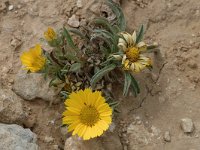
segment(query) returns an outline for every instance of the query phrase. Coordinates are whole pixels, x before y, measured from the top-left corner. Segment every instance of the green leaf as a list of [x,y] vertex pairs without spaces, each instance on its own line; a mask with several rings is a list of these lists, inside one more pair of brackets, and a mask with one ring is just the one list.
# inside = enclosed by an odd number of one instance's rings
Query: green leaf
[[63,29],[63,34],[67,41],[67,42],[71,48],[78,50],[77,49],[77,48],[74,43],[71,37],[71,36],[65,27],[63,27],[64,31]]
[[138,84],[134,77],[131,75],[131,86],[133,89],[133,93],[134,91],[135,96],[138,96],[136,95],[140,93],[140,89]]
[[72,61],[76,61],[80,62],[79,58],[75,55],[70,53],[67,54],[63,57],[66,57],[68,60]]
[[81,38],[86,40],[89,41],[89,39],[81,32],[77,29],[71,28],[70,27],[69,31],[81,37]]
[[94,32],[97,33],[101,34],[105,37],[112,40],[112,43],[117,45],[118,39],[118,38],[114,36],[114,35],[107,31],[103,29],[95,29]]
[[126,27],[126,24],[125,17],[122,10],[120,6],[112,1],[113,0],[108,0],[107,3],[109,7],[110,7],[117,17],[117,19],[118,25],[121,30],[121,31],[125,31]]
[[123,91],[123,95],[126,96],[127,96],[131,83],[131,77],[130,73],[126,72],[124,74],[125,78]]
[[[98,29],[94,30],[94,33],[96,33],[103,36],[105,40],[103,40],[107,43],[111,50],[111,53],[116,52],[118,49],[118,45],[117,47],[118,41],[118,34],[116,37],[116,34],[113,34],[107,31],[108,30],[101,29]],[[109,43],[107,42],[110,41]]]
[[91,86],[94,87],[97,82],[101,79],[102,79],[104,75],[105,75],[109,72],[116,68],[116,65],[115,64],[111,64],[107,66],[106,66],[100,70],[92,77],[91,82]]
[[99,34],[97,35],[98,34],[94,35],[91,39],[92,40],[96,38],[98,38],[104,41],[107,46],[108,46],[111,51],[112,47],[112,42],[103,36]]
[[140,42],[143,38],[144,32],[144,26],[143,25],[141,26],[136,38],[136,44]]
[[115,29],[114,31],[111,25],[108,21],[109,20],[107,20],[104,18],[96,18],[95,20],[94,18],[94,23],[98,25],[102,25],[104,28],[108,30],[114,34],[116,34],[115,31]]
[[57,85],[62,83],[62,82],[59,78],[55,77],[54,78],[53,77],[49,83],[49,87],[54,86],[56,87]]
[[65,91],[61,91],[60,94],[62,99],[64,99],[64,100],[68,98],[70,93],[69,93]]
[[82,64],[80,63],[76,63],[72,64],[69,70],[71,72],[75,72],[80,71],[80,70],[82,66]]
[[105,66],[105,65],[109,64],[110,60],[111,61],[116,59],[113,57],[109,57],[111,58],[107,58],[106,61],[105,61],[100,64],[101,66]]

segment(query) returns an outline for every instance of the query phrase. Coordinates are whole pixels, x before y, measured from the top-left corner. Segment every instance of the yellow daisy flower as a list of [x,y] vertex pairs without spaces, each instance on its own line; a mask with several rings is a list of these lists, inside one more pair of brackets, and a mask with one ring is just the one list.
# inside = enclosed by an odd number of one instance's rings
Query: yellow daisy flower
[[28,70],[32,72],[36,72],[42,70],[45,64],[46,60],[46,59],[42,54],[42,52],[41,45],[37,44],[34,48],[32,48],[28,51],[23,52],[20,58],[22,63],[25,67],[25,68],[23,69]]
[[92,90],[88,88],[84,90],[80,90],[76,92],[72,92],[69,96],[69,99],[65,100],[66,110],[63,114],[63,124],[65,124],[69,125],[68,128],[68,132],[69,132],[73,131],[72,135],[77,135],[85,140],[99,136],[103,134],[103,131],[107,130],[112,120],[112,110],[108,104],[106,103],[105,98],[100,95],[103,94],[99,91],[92,92]]
[[[147,46],[144,42],[140,42],[136,44],[136,34],[135,30],[131,36],[128,32],[123,32],[120,34],[124,37],[123,38],[119,38],[118,46],[123,50],[124,54],[122,58],[122,63],[125,70],[130,70],[134,72],[139,72],[145,68],[151,66],[151,59],[141,54],[143,52],[147,50]],[[116,57],[120,57],[118,56],[113,56]]]
[[47,31],[44,32],[44,36],[47,41],[50,42],[56,39],[57,37],[57,36],[54,30],[52,29],[54,28],[48,27]]

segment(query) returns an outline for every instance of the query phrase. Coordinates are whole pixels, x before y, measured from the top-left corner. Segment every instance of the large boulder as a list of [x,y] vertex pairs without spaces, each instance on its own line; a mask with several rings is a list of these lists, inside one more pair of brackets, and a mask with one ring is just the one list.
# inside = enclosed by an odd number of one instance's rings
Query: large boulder
[[25,117],[22,105],[22,99],[16,95],[13,91],[6,89],[0,89],[0,122],[5,123],[21,123]]
[[59,93],[61,89],[58,89],[53,87],[49,87],[50,78],[45,80],[44,75],[39,73],[28,73],[24,70],[20,70],[16,76],[14,82],[13,88],[14,92],[26,100],[33,100],[38,98],[43,100],[55,103],[59,101],[59,98],[58,93]]
[[3,150],[37,150],[39,149],[37,143],[36,145],[37,137],[34,133],[29,130],[31,129],[25,129],[18,125],[12,124],[13,125],[0,124],[0,149]]

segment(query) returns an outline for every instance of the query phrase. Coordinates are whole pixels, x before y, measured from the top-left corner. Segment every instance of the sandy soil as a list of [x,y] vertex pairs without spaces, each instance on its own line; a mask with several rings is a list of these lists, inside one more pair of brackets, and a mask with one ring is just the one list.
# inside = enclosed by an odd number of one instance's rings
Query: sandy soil
[[[126,135],[120,136],[122,145],[131,150],[200,150],[200,120],[199,116],[200,112],[200,75],[199,77],[200,70],[199,66],[200,60],[199,49],[200,51],[200,1],[196,0],[122,0],[121,5],[127,19],[128,26],[127,30],[131,32],[142,24],[144,24],[146,29],[145,40],[147,43],[156,42],[160,43],[160,53],[152,54],[154,65],[152,72],[146,71],[140,74],[136,75],[141,87],[141,94],[136,98],[132,96],[126,98],[119,96],[123,94],[118,87],[116,95],[121,104],[119,109],[121,112],[115,122],[116,126],[116,132],[120,134],[122,126],[126,126],[138,120],[138,126],[144,127],[147,132],[153,134],[145,144],[138,143],[138,141],[129,137],[129,141],[126,143]],[[11,88],[13,83],[13,79],[21,66],[19,59],[20,54],[25,50],[39,42],[39,39],[48,26],[59,28],[63,25],[67,25],[67,20],[75,13],[81,21],[88,15],[85,10],[91,5],[93,1],[83,0],[83,8],[79,9],[76,5],[76,1],[70,0],[60,0],[56,1],[48,0],[9,0],[9,3],[15,7],[9,11],[5,5],[5,0],[0,0],[0,7],[0,86],[3,88]],[[38,135],[38,143],[42,150],[54,149],[52,145],[58,145],[62,149],[64,142],[64,138],[60,131],[60,123],[61,125],[60,115],[63,110],[63,103],[51,106],[40,100],[32,102],[24,101],[24,107],[29,116],[28,120],[24,124],[25,127],[30,127],[32,131]],[[188,117],[193,120],[195,127],[195,131],[191,134],[184,134],[180,127],[180,119]],[[163,137],[164,131],[169,131],[171,135],[171,142],[164,142]],[[53,138],[52,142],[45,142],[45,135]],[[135,148],[130,146],[136,143]]]

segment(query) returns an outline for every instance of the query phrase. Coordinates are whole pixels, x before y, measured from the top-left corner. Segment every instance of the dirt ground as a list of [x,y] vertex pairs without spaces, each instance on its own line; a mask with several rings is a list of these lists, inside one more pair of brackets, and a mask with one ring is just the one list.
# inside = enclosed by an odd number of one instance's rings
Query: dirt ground
[[[122,97],[121,87],[117,88],[116,96],[120,103],[119,109],[121,113],[117,114],[118,118],[114,122],[116,126],[115,132],[119,133],[120,139],[124,149],[137,150],[200,150],[200,79],[200,54],[200,1],[195,0],[121,0],[121,5],[127,20],[127,31],[132,32],[144,23],[146,31],[144,40],[148,43],[159,42],[159,51],[152,55],[154,67],[152,71],[146,71],[136,75],[141,87],[141,94],[136,98],[130,95],[129,97]],[[8,10],[8,6],[5,5],[6,0],[0,0],[0,7],[0,86],[3,88],[12,88],[13,80],[16,74],[21,67],[19,57],[22,52],[35,44],[39,42],[39,38],[43,36],[43,32],[50,26],[58,29],[67,24],[68,19],[75,13],[81,22],[88,14],[87,8],[91,6],[95,0],[82,0],[83,7],[78,8],[76,2],[72,0],[9,0],[9,4],[14,6],[12,10]],[[47,103],[40,100],[32,102],[23,101],[25,110],[30,116],[24,126],[29,128],[38,135],[38,144],[42,150],[50,149],[55,149],[56,145],[62,149],[64,143],[64,139],[60,130],[61,126],[61,114],[63,110],[63,103],[51,106]],[[180,127],[180,120],[187,117],[194,121],[195,130],[190,134],[185,134]],[[163,140],[163,135],[166,131],[170,131],[171,142],[167,142]],[[128,134],[132,123],[137,125],[138,133]],[[45,136],[54,138],[50,143],[45,140]],[[137,138],[147,137],[146,142],[138,140]],[[121,135],[123,126],[127,127],[127,131]]]

